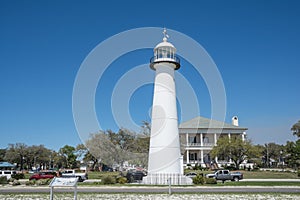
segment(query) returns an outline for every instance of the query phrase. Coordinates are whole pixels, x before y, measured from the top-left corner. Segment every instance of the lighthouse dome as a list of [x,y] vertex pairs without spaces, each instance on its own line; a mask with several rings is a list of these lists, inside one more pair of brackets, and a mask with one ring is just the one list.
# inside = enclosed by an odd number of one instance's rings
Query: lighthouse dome
[[154,49],[154,56],[151,58],[150,63],[150,67],[155,70],[155,64],[165,62],[169,63],[173,63],[175,67],[173,68],[176,70],[180,68],[180,61],[178,57],[176,55],[176,49],[173,44],[169,43],[167,40],[168,36],[169,37],[166,33],[166,29],[164,29],[164,37],[162,42],[157,45],[156,46]]
[[172,48],[176,50],[176,49],[173,44],[170,43],[166,41],[164,41],[162,42],[155,46],[157,47],[154,48],[154,52],[157,48],[166,47]]

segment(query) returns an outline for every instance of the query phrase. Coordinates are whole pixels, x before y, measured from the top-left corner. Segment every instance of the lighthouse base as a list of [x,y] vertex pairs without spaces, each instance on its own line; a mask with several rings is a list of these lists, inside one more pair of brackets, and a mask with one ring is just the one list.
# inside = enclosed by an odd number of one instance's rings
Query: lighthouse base
[[142,182],[143,184],[156,185],[168,185],[170,181],[171,183],[171,185],[192,185],[193,183],[192,179],[181,174],[177,173],[152,173],[154,174],[149,174],[145,177],[143,177],[143,181]]

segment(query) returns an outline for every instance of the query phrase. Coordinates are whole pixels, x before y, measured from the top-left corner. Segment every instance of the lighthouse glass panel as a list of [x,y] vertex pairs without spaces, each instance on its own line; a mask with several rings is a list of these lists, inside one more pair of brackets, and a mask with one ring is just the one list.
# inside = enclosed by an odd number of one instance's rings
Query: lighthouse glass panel
[[174,57],[174,50],[172,48],[166,47],[162,47],[157,49],[156,48],[155,55],[155,56],[157,59],[162,58],[169,58],[174,59],[175,55]]

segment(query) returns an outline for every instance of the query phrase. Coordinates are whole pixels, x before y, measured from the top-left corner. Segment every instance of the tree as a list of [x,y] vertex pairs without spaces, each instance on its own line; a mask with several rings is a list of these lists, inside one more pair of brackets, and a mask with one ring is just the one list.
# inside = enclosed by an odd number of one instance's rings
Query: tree
[[51,162],[51,150],[47,149],[44,145],[34,145],[27,147],[27,149],[26,162],[29,169],[32,169],[32,167],[36,168],[45,169],[49,167],[49,162]]
[[280,159],[282,155],[284,149],[283,145],[281,145],[274,143],[269,143],[264,145],[263,154],[263,160],[267,168],[271,166],[271,160],[274,160],[276,162],[280,162]]
[[142,127],[141,125],[142,131],[142,135],[144,135],[150,137],[151,129],[151,124],[150,123],[146,121],[142,121]]
[[98,159],[94,156],[90,152],[87,147],[83,144],[78,144],[76,147],[76,152],[77,158],[84,162],[84,163],[88,165],[91,161],[93,163],[91,167],[92,170],[96,170],[96,167],[98,163]]
[[285,158],[285,161],[288,166],[293,168],[296,169],[300,166],[300,139],[295,142],[288,141],[285,146],[285,149],[287,154]]
[[5,160],[6,160],[12,163],[17,163],[17,167],[19,167],[21,171],[22,170],[24,169],[24,163],[26,158],[27,160],[27,155],[28,151],[27,150],[28,146],[26,144],[22,143],[18,143],[14,144],[10,144],[9,143],[8,148],[5,154]]
[[105,132],[101,131],[97,132],[99,133],[95,133],[90,135],[90,139],[86,141],[86,146],[94,157],[98,160],[102,162],[108,164],[106,165],[112,166],[112,165],[114,161],[113,156],[114,156],[111,150],[110,149],[114,146],[110,141],[109,137],[108,136]]
[[285,160],[289,167],[298,168],[300,165],[300,119],[298,122],[291,127],[291,129],[293,133],[293,135],[295,135],[299,138],[296,142],[292,142],[288,141],[285,147],[287,155],[285,159]]
[[75,149],[75,154],[77,155],[77,159],[82,160],[83,160],[85,156],[88,152],[88,150],[85,146],[84,144],[78,144]]
[[293,125],[291,129],[293,133],[293,135],[295,135],[300,138],[300,119],[298,122]]
[[256,145],[254,145],[253,148],[254,148],[254,152],[256,152],[256,156],[255,156],[249,160],[251,160],[251,162],[255,163],[257,167],[263,167],[261,166],[266,165],[266,161],[264,160],[265,156],[264,157],[265,146],[258,144]]
[[109,166],[111,166],[114,164],[118,164],[122,167],[123,162],[127,160],[128,160],[129,150],[130,149],[132,144],[133,144],[131,136],[127,134],[124,130],[119,130],[118,134],[110,130],[106,132],[100,131],[99,133],[93,134],[92,134],[90,139],[86,142],[86,145],[91,153],[94,155],[97,160],[99,160]]
[[73,146],[65,145],[64,147],[60,148],[58,152],[61,157],[62,157],[64,162],[63,163],[63,167],[68,168],[76,168],[77,166],[77,160],[76,162],[77,156],[75,154],[75,148]]
[[239,137],[231,137],[230,139],[227,137],[220,137],[217,142],[217,145],[212,148],[211,155],[214,157],[221,157],[227,160],[231,159],[234,163],[236,168],[238,169],[240,164],[247,159],[249,159],[254,158],[258,156],[258,153],[249,140],[244,141]]
[[6,149],[0,149],[0,162],[3,161],[5,161],[5,157]]
[[114,164],[118,164],[121,168],[125,160],[132,164],[144,166],[147,164],[148,158],[147,159],[149,148],[149,136],[142,134],[137,134],[126,129],[122,128],[116,133],[110,130],[106,131],[107,132],[101,131],[95,134],[91,134],[90,139],[86,142],[86,146],[91,154],[99,161],[111,167]]

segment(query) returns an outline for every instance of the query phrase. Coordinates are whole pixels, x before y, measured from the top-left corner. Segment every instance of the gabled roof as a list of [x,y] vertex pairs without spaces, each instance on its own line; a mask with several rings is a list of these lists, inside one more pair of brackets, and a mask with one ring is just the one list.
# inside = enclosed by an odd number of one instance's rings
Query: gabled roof
[[241,130],[241,129],[245,130],[249,129],[248,128],[237,126],[232,125],[230,124],[215,120],[206,118],[204,117],[198,116],[188,121],[184,122],[179,125],[179,129],[209,129],[207,128],[214,129],[236,129]]

